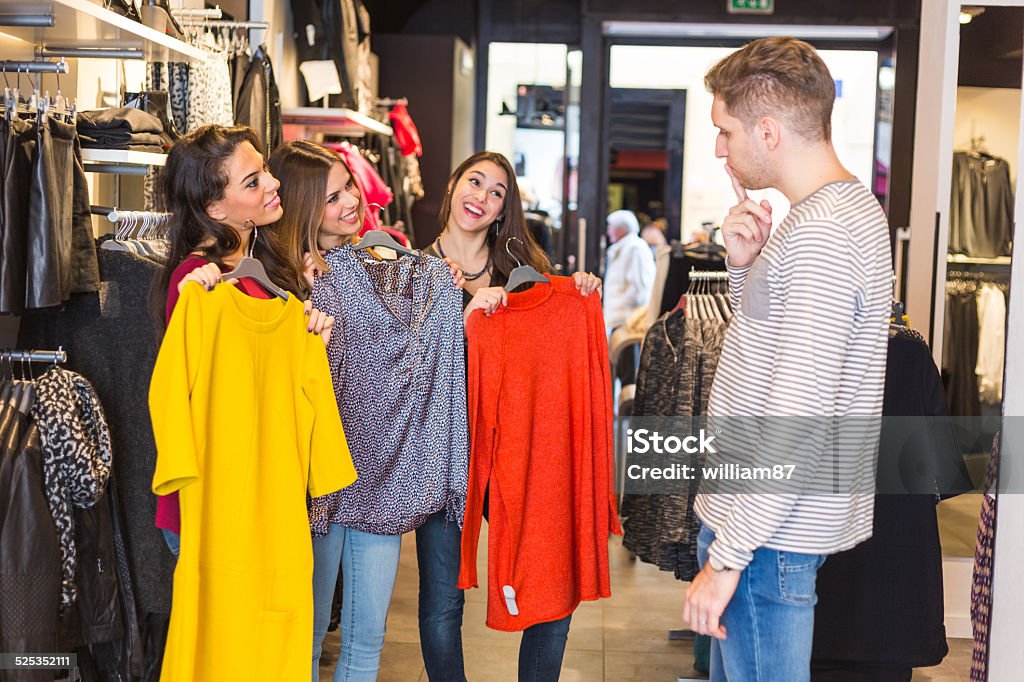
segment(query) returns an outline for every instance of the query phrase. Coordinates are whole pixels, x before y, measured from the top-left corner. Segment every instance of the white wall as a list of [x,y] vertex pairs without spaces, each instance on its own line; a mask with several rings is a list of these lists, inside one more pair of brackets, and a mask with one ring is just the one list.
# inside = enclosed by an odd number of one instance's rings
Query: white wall
[[297,52],[294,46],[291,7],[289,0],[249,0],[250,21],[268,21],[271,27],[266,31],[255,31],[251,33],[252,39],[256,45],[261,38],[267,46],[274,70],[283,109],[300,107],[300,75],[298,69]]
[[[646,46],[613,46],[611,52],[610,87],[686,89],[682,215],[682,233],[684,237],[699,229],[705,220],[717,225],[736,200],[722,164],[714,155],[716,132],[710,117],[712,97],[704,88],[704,74],[718,61],[733,52],[733,48]],[[833,141],[840,159],[852,173],[869,185],[872,177],[876,89],[877,53],[866,51],[820,51],[821,56],[837,81],[842,81],[842,92],[835,104],[833,114]],[[758,198],[765,197],[772,203],[775,216],[780,221],[788,210],[788,201],[776,190],[750,194]]]

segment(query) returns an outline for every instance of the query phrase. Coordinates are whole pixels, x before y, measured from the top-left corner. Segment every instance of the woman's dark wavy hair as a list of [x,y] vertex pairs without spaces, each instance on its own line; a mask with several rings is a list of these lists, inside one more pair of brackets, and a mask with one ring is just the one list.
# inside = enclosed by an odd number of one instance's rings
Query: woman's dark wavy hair
[[542,273],[550,272],[552,268],[549,258],[533,237],[527,225],[514,169],[505,156],[497,152],[483,151],[474,154],[461,163],[452,174],[439,214],[441,229],[445,229],[450,216],[453,190],[463,175],[475,164],[485,161],[492,162],[504,170],[508,179],[508,188],[504,200],[502,213],[503,219],[494,223],[488,230],[487,243],[491,258],[491,286],[505,286],[511,272],[518,264],[508,253],[505,247],[510,238],[518,238],[509,244],[509,248],[524,265],[529,265]]
[[[226,163],[242,143],[249,142],[258,151],[263,146],[254,130],[245,126],[227,127],[209,124],[178,140],[172,147],[160,176],[161,205],[171,214],[168,223],[169,254],[166,264],[157,277],[151,292],[150,303],[152,314],[160,330],[165,326],[166,297],[173,272],[190,254],[196,253],[225,269],[224,259],[237,251],[240,246],[239,236],[234,229],[211,218],[205,211],[210,204],[223,198],[228,181]],[[259,229],[253,247],[253,256],[261,261],[274,284],[301,296],[296,285],[302,281],[298,263],[290,263],[273,230]]]

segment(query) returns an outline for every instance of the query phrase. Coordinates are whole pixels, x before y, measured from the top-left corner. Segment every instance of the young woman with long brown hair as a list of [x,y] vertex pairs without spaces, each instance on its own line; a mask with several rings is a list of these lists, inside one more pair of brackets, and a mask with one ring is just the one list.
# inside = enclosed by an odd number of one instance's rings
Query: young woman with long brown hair
[[[314,611],[312,679],[319,680],[319,663],[324,637],[327,631],[339,568],[343,576],[341,651],[333,676],[334,682],[375,680],[384,642],[386,618],[398,568],[402,535],[369,533],[352,526],[361,524],[363,514],[374,513],[356,504],[343,509],[344,499],[336,494],[313,499],[309,509],[314,555]],[[356,240],[363,225],[365,202],[353,174],[336,152],[309,141],[294,141],[277,148],[270,158],[270,170],[282,182],[279,191],[286,209],[274,228],[285,247],[290,262],[305,263],[306,272],[304,283],[315,297],[334,291],[325,254]],[[386,497],[398,474],[381,471],[381,465],[360,448],[352,447],[352,456],[360,478],[349,493],[361,497]],[[340,369],[332,364],[331,370],[336,389],[345,381]],[[397,481],[401,487],[413,493],[418,490],[416,481]],[[453,285],[460,285],[459,274],[453,269]]]
[[[231,270],[249,252],[261,262],[274,284],[302,298],[301,260],[292,262],[282,250],[273,231],[266,228],[280,218],[283,212],[278,191],[279,183],[268,170],[259,148],[261,144],[254,130],[244,126],[229,127],[210,125],[201,128],[177,141],[171,149],[161,179],[165,204],[171,215],[168,229],[169,257],[151,292],[151,306],[162,330],[170,318],[185,282],[197,281],[210,290],[220,282],[222,273]],[[157,498],[156,525],[162,530],[171,552],[178,555],[180,516],[177,493]],[[312,308],[307,300],[308,330],[328,340],[334,319]],[[244,278],[234,284],[251,297],[270,298],[258,283]]]
[[[440,212],[442,231],[426,252],[449,259],[460,268],[466,281],[464,301],[466,318],[477,308],[489,315],[509,301],[504,287],[512,270],[520,263],[531,266],[542,273],[552,271],[551,262],[529,233],[514,169],[502,154],[484,151],[474,154],[461,163],[450,178]],[[461,634],[464,600],[463,592],[457,587],[460,559],[461,531],[441,515],[436,514],[417,530],[416,542],[420,581],[419,602],[420,640],[427,674],[431,682],[464,682],[465,676]],[[520,649],[519,679],[534,682],[557,679],[568,632],[570,617],[558,621],[538,624],[524,631]],[[601,281],[590,273],[574,273],[573,278],[583,296],[601,291]]]

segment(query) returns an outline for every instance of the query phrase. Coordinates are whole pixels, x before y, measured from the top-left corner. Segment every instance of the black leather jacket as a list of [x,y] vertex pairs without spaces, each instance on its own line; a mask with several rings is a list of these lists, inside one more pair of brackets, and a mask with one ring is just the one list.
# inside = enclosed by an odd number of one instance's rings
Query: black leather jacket
[[263,144],[262,154],[267,157],[282,142],[281,111],[280,96],[274,75],[273,68],[265,46],[261,45],[254,54],[239,89],[238,95],[235,101],[235,123],[241,125],[246,125],[254,129]]
[[[42,466],[39,431],[30,418],[6,402],[0,405],[0,651],[15,653],[36,653],[78,650],[81,657],[92,658],[82,679],[110,681],[128,680],[141,675],[143,664],[139,630],[129,585],[127,591],[122,587],[129,580],[126,561],[118,561],[115,545],[119,535],[110,487],[92,508],[75,510],[75,535],[78,557],[76,576],[78,598],[59,622],[58,607],[61,591],[61,563],[58,537],[47,502]],[[53,671],[0,671],[0,682],[33,682],[53,679]]]
[[[28,416],[5,402],[0,407],[0,651],[11,653],[43,653],[56,651],[57,612],[60,595],[61,566],[57,533],[48,508],[44,491],[39,432]],[[0,670],[0,682],[40,682],[53,679],[53,671]]]
[[353,0],[292,0],[294,34],[299,62],[323,60],[333,60],[337,67],[343,91],[340,95],[330,95],[329,106],[355,109],[357,105],[356,92],[359,38],[357,9]]

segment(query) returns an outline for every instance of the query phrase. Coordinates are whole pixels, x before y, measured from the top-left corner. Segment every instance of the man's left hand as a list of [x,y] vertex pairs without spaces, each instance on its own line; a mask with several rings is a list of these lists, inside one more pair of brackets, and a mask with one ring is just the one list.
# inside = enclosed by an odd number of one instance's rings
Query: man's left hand
[[693,631],[699,634],[706,635],[722,640],[726,639],[726,628],[720,624],[721,616],[736,591],[741,574],[739,570],[714,571],[708,561],[695,577],[687,591],[684,606],[683,617]]

